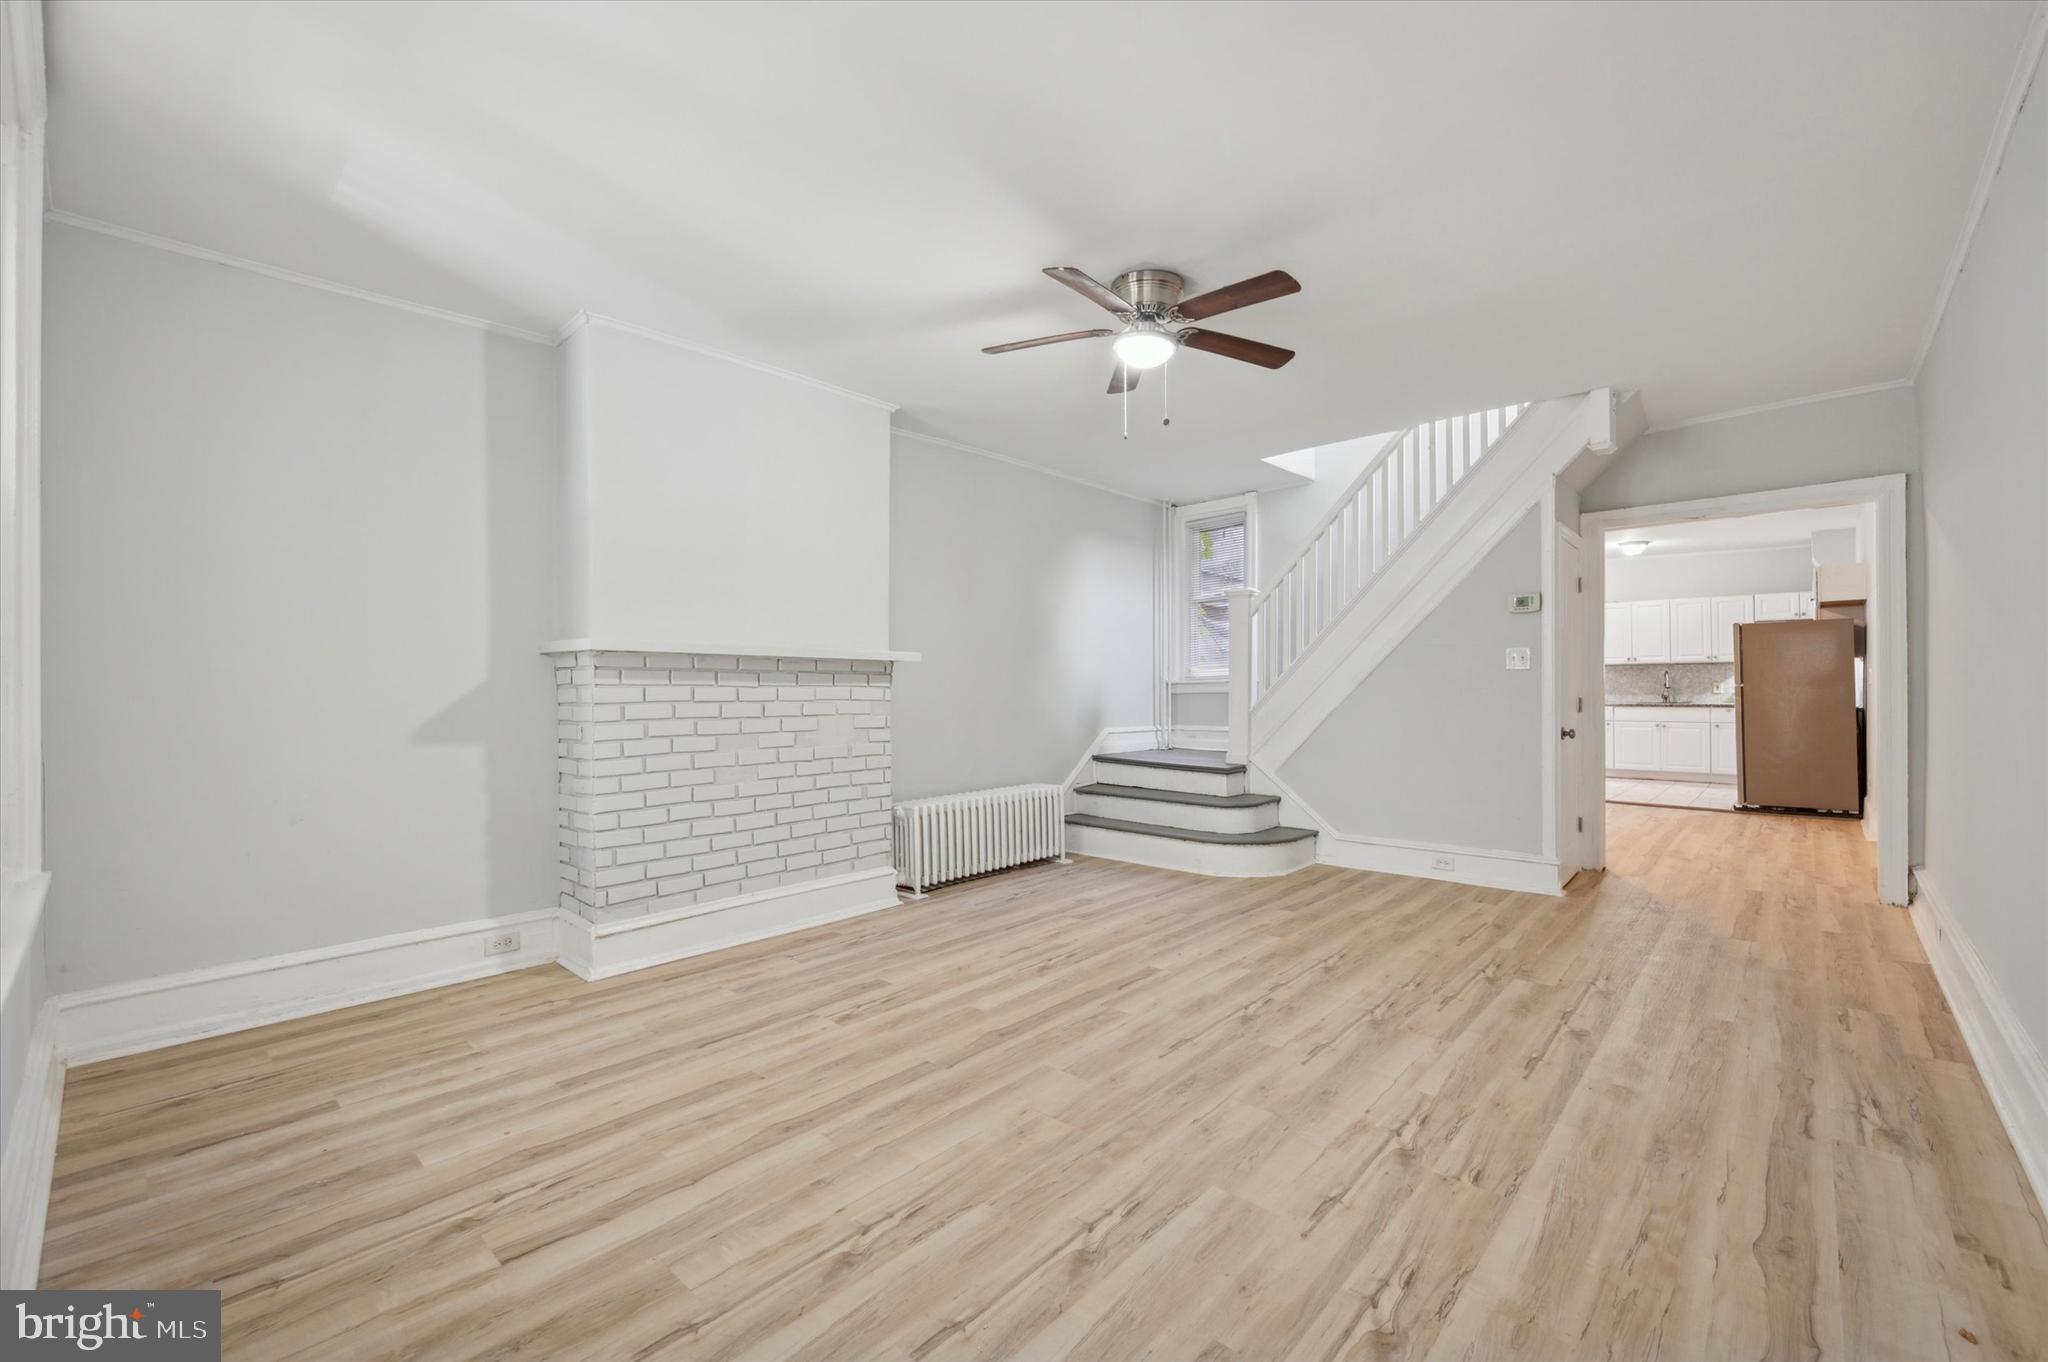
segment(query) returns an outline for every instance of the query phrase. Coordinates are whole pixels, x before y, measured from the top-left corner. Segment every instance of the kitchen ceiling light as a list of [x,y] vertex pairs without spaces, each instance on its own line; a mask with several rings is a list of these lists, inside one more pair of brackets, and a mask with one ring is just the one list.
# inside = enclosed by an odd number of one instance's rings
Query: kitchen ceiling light
[[1148,370],[1162,365],[1173,356],[1179,346],[1176,338],[1159,322],[1141,318],[1116,337],[1112,344],[1112,349],[1120,363],[1133,370]]
[[1623,555],[1631,557],[1638,556],[1644,552],[1650,545],[1651,541],[1645,540],[1620,541],[1618,548]]

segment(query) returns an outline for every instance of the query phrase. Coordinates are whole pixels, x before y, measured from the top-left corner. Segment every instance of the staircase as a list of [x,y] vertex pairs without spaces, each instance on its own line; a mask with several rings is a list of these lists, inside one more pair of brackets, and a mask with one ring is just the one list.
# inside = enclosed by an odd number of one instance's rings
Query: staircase
[[1227,760],[1222,753],[1178,749],[1096,754],[1092,759],[1092,782],[1075,788],[1076,811],[1066,817],[1069,850],[1084,854],[1217,876],[1250,877],[1282,875],[1315,862],[1315,831],[1279,825],[1280,796],[1248,792],[1246,764]]
[[[1317,830],[1280,825],[1282,765],[1532,509],[1576,492],[1625,441],[1622,401],[1610,389],[1507,407],[1417,425],[1390,442],[1339,498],[1303,551],[1267,592],[1228,592],[1230,654],[1227,748],[1223,753],[1174,749],[1092,755],[1091,782],[1075,787],[1067,844],[1080,853],[1220,876],[1282,875],[1318,860]],[[1335,862],[1416,874],[1415,862],[1439,870],[1443,845],[1378,841],[1370,829],[1337,826],[1303,805],[1298,813],[1330,836]],[[1639,406],[1628,400],[1628,427],[1639,428]],[[1361,779],[1400,779],[1399,772],[1362,772]],[[1545,731],[1556,728],[1554,705],[1544,715]],[[1555,583],[1534,582],[1539,594]]]

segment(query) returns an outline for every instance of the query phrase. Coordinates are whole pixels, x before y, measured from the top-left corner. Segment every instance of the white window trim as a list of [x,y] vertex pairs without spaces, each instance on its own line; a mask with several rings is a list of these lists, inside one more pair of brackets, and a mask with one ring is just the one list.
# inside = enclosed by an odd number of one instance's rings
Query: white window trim
[[1179,694],[1228,689],[1228,673],[1196,674],[1188,670],[1188,589],[1192,566],[1187,557],[1188,531],[1209,522],[1230,523],[1241,519],[1245,527],[1245,561],[1247,586],[1257,583],[1257,510],[1255,493],[1244,494],[1172,507],[1168,556],[1172,589],[1165,594],[1166,630],[1171,652],[1165,675],[1169,689]]

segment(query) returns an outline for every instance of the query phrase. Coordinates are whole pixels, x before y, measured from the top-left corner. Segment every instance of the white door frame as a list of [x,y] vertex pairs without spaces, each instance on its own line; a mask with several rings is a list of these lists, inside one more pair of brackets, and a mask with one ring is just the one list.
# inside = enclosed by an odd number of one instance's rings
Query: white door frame
[[[1551,822],[1560,889],[1580,870],[1599,863],[1588,854],[1590,830],[1566,830],[1566,819],[1585,819],[1590,788],[1585,784],[1583,753],[1577,746],[1570,750],[1581,759],[1567,763],[1561,729],[1574,728],[1576,744],[1588,743],[1589,716],[1599,714],[1598,693],[1588,689],[1583,635],[1588,625],[1578,581],[1584,577],[1585,544],[1581,534],[1557,520],[1553,501],[1545,499],[1552,508],[1550,517],[1553,560],[1544,578],[1557,604],[1545,616],[1556,621],[1556,636],[1546,641],[1546,654],[1552,659],[1546,688],[1552,696],[1545,709],[1550,722],[1544,737],[1549,750],[1560,754],[1551,778],[1556,792]],[[1566,611],[1574,611],[1578,626],[1577,655],[1568,658],[1564,644]],[[1569,543],[1577,568],[1569,575],[1565,570],[1563,546]],[[1590,700],[1583,711],[1573,708],[1574,697]]]
[[[1588,584],[1582,599],[1582,663],[1592,708],[1604,709],[1604,613],[1605,536],[1610,532],[1682,521],[1867,504],[1875,508],[1874,581],[1876,608],[1869,617],[1872,706],[1868,717],[1878,861],[1878,897],[1887,904],[1904,905],[1909,901],[1909,741],[1907,648],[1906,474],[1893,474],[1855,480],[1585,513],[1579,519],[1585,549],[1580,569]],[[1585,842],[1586,861],[1591,868],[1605,865],[1605,801],[1588,803],[1592,817]],[[1585,744],[1580,751],[1582,789],[1597,789],[1604,778],[1604,755],[1597,744]]]

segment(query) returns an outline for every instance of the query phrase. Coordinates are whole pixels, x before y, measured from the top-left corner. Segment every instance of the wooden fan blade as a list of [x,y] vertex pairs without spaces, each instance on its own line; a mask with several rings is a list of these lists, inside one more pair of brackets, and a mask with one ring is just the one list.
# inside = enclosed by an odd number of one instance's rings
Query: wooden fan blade
[[1113,372],[1112,378],[1106,392],[1111,395],[1121,394],[1135,388],[1141,379],[1143,371],[1131,368],[1119,363]]
[[1041,346],[1083,339],[1097,338],[1116,334],[1113,328],[1100,328],[1047,336],[982,348],[982,353],[997,354]]
[[1179,341],[1183,346],[1274,369],[1282,367],[1295,357],[1295,351],[1228,334],[1192,328],[1179,332]]
[[1083,271],[1071,266],[1045,267],[1044,273],[1109,311],[1122,314],[1132,311],[1132,305]]
[[1299,292],[1301,285],[1285,271],[1275,270],[1185,300],[1178,305],[1178,313],[1191,322],[1254,304]]

